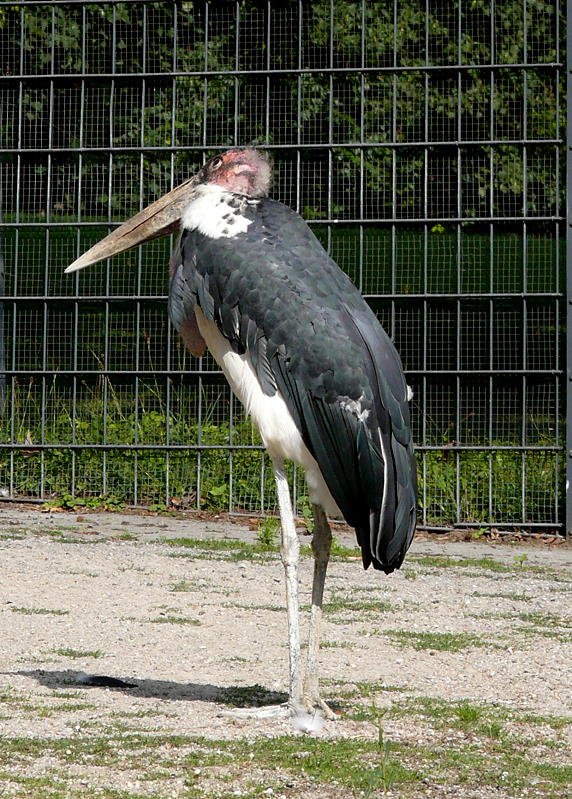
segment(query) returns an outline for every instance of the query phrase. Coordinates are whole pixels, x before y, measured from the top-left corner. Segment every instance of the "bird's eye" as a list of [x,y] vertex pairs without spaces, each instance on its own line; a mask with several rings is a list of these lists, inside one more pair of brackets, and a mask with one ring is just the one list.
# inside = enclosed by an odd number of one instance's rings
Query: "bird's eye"
[[214,158],[211,164],[211,169],[215,170],[219,169],[223,162],[223,160],[221,156]]

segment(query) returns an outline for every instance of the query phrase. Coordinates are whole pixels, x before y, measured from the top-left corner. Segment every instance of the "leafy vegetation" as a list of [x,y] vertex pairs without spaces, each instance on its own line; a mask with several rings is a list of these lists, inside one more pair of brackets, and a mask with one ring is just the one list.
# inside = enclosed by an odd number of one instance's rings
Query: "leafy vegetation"
[[[0,476],[12,474],[19,496],[38,496],[42,490],[55,506],[73,508],[107,507],[112,509],[137,502],[159,509],[180,508],[275,510],[276,500],[270,465],[251,422],[236,416],[232,426],[222,418],[226,402],[212,398],[212,413],[199,420],[186,412],[187,385],[172,386],[170,405],[166,406],[158,389],[140,389],[135,406],[133,396],[116,390],[111,379],[102,379],[79,400],[71,413],[65,380],[54,378],[46,394],[40,382],[14,388],[13,414],[0,417],[0,441],[28,442],[30,446],[11,453],[8,449],[0,449]],[[450,524],[459,519],[476,523],[517,520],[522,517],[521,493],[506,487],[521,484],[522,454],[504,449],[496,452],[464,451],[454,458],[444,450],[420,454],[420,491],[429,523]],[[527,514],[530,519],[550,521],[562,465],[551,456],[537,453],[527,460]],[[309,532],[312,527],[311,510],[302,478],[290,468],[291,480],[297,484],[298,509]],[[458,462],[463,473],[473,477],[457,481]],[[358,556],[357,551],[340,552],[333,555]],[[500,479],[489,482],[491,467]],[[169,453],[170,444],[187,445]],[[34,448],[34,443],[51,445],[46,449]],[[133,495],[135,475],[137,479],[137,496]],[[233,461],[229,465],[229,444]],[[270,527],[260,535],[270,535]],[[460,507],[456,502],[460,490]]]
[[[1,131],[4,146],[38,147],[47,137],[45,120],[54,118],[52,146],[65,152],[51,165],[54,177],[50,215],[56,217],[75,212],[80,201],[82,214],[124,218],[140,207],[139,169],[145,173],[144,202],[165,191],[173,163],[179,178],[198,164],[196,148],[254,141],[271,145],[321,144],[333,146],[331,197],[325,180],[301,181],[301,206],[317,217],[356,218],[360,193],[347,191],[364,174],[364,211],[373,218],[456,217],[460,204],[463,217],[513,216],[527,206],[528,212],[553,217],[565,184],[557,178],[550,143],[560,136],[566,98],[549,66],[559,60],[555,3],[536,0],[528,25],[520,2],[462,4],[462,9],[402,2],[396,7],[353,0],[318,0],[305,9],[300,42],[290,8],[266,18],[262,5],[250,0],[241,4],[240,21],[222,5],[209,8],[208,19],[201,7],[159,2],[152,4],[152,20],[148,24],[141,4],[119,3],[55,6],[48,12],[41,6],[2,8],[0,26],[8,42],[2,68],[9,74],[40,74],[105,76],[115,71],[119,82],[113,87],[104,79],[86,87],[87,115],[79,114],[82,90],[79,82],[65,83],[54,92],[23,84],[23,115],[8,116]],[[97,185],[99,189],[78,199],[74,149],[84,147],[82,185]],[[304,154],[301,168],[307,176],[326,167],[328,156],[325,151]],[[270,78],[267,114],[252,106],[252,97],[266,90],[266,58],[279,73]],[[135,76],[150,71],[143,103],[138,86],[121,76]],[[111,145],[118,148],[110,175],[107,159],[93,151]],[[45,190],[30,197],[30,210],[45,212]],[[40,185],[49,180],[47,165],[30,167]],[[482,66],[495,63],[503,68],[494,84]],[[444,145],[460,140],[463,169],[457,182],[458,150]],[[539,140],[523,163],[522,139]],[[460,84],[447,67],[467,63]],[[411,145],[394,160],[393,143]],[[427,168],[430,190],[425,197],[421,183]],[[319,68],[331,65],[344,70],[332,76]],[[501,144],[490,147],[491,128]],[[529,64],[525,81],[517,64]],[[284,151],[279,157],[288,164],[293,155]],[[307,71],[297,76],[300,56]],[[364,62],[369,69],[365,76],[356,71]],[[427,63],[444,70],[425,73]],[[237,65],[237,33],[240,37],[240,57]],[[143,154],[128,152],[142,144]],[[405,68],[394,73],[385,70],[392,66]],[[272,45],[267,53],[267,25]],[[367,47],[362,55],[362,28]],[[285,27],[297,35],[283,36]],[[84,47],[85,39],[98,45]],[[238,67],[242,74],[227,75]]]
[[[524,14],[521,2],[420,5],[409,0],[393,4],[319,0],[304,7],[299,27],[296,3],[273,8],[248,0],[234,6],[162,2],[2,5],[0,12],[4,74],[24,78],[6,82],[6,112],[0,125],[8,185],[16,180],[11,151],[22,151],[17,174],[22,190],[4,193],[5,295],[17,301],[5,306],[5,348],[17,373],[0,404],[0,486],[15,497],[43,497],[64,508],[145,504],[157,510],[194,508],[269,511],[275,508],[274,485],[259,441],[205,358],[202,374],[169,330],[164,304],[170,241],[157,241],[77,278],[64,278],[61,267],[108,232],[108,223],[121,220],[196,170],[206,152],[245,141],[273,148],[277,172],[276,197],[300,209],[338,263],[358,284],[397,343],[415,393],[414,439],[429,447],[419,457],[423,512],[427,524],[554,523],[563,489],[562,429],[546,408],[557,394],[558,317],[553,299],[533,298],[523,312],[522,293],[558,293],[565,281],[564,239],[555,232],[565,188],[558,151],[565,114],[560,36],[566,35],[558,3],[535,0]],[[310,533],[313,523],[306,487],[291,469],[299,511]],[[526,383],[509,371],[538,368],[547,373]],[[457,444],[506,448],[492,451],[456,450]],[[495,371],[485,392],[479,370]],[[510,449],[524,444],[547,449],[528,453]],[[526,243],[516,220],[527,215]],[[526,335],[512,335],[526,321]],[[46,75],[53,84],[26,77]],[[436,295],[426,306],[421,294]],[[489,407],[493,390],[499,407]]]

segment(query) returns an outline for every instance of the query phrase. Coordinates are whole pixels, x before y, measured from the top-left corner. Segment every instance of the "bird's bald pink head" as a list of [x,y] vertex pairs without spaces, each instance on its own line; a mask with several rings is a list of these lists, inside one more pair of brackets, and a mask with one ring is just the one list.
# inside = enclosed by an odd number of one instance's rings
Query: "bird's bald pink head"
[[271,179],[271,166],[269,156],[260,150],[249,149],[233,149],[214,157],[207,162],[201,171],[201,181],[219,186],[231,192],[254,198],[259,198],[267,195],[270,187]]

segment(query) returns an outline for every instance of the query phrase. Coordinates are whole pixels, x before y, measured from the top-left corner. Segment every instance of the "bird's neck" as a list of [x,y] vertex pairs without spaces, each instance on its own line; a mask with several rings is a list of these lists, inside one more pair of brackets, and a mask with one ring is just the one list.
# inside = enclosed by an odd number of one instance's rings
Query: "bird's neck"
[[235,194],[219,186],[212,184],[204,184],[197,187],[193,193],[193,198],[182,216],[182,228],[190,230],[196,230],[210,239],[227,238],[232,238],[246,231],[253,221],[246,212],[250,207],[257,205],[259,200],[247,198],[243,195]]

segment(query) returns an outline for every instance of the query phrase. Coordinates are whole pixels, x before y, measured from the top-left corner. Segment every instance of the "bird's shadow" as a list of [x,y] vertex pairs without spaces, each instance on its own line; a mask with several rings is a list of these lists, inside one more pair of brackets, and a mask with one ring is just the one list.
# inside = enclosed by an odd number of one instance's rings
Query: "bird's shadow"
[[173,701],[200,701],[236,707],[255,707],[286,702],[288,698],[286,693],[273,691],[258,684],[247,686],[216,686],[211,684],[181,683],[172,681],[134,678],[126,679],[104,675],[89,674],[72,670],[37,670],[22,670],[11,673],[35,679],[42,686],[55,690],[102,688],[144,698],[155,698]]

